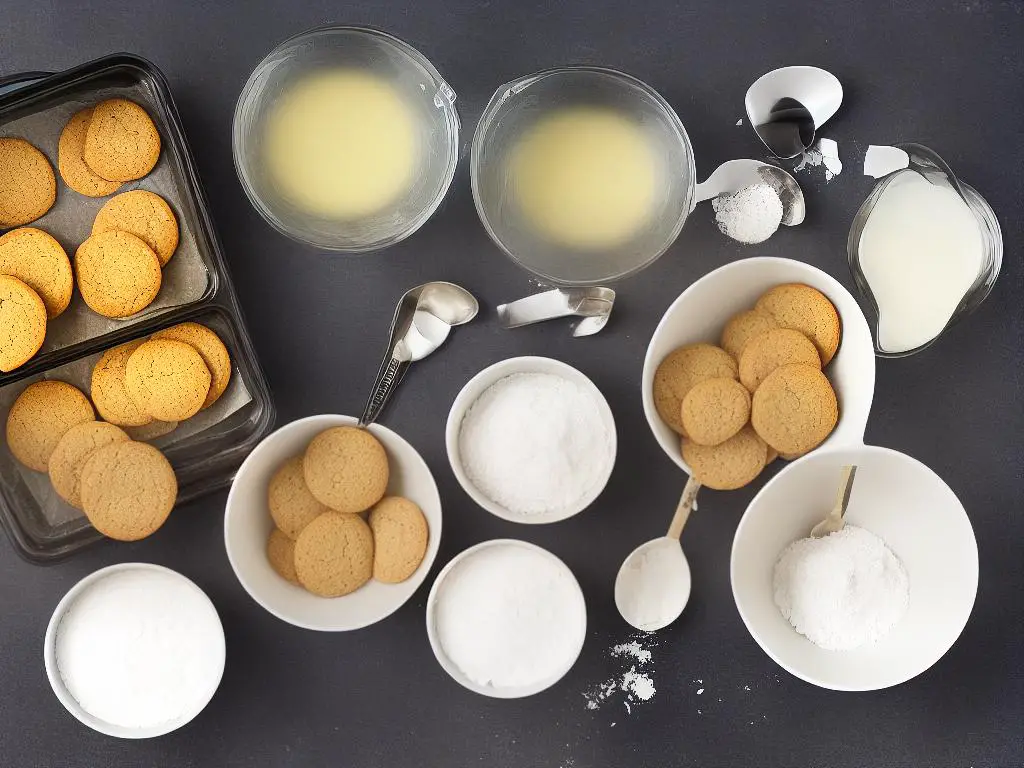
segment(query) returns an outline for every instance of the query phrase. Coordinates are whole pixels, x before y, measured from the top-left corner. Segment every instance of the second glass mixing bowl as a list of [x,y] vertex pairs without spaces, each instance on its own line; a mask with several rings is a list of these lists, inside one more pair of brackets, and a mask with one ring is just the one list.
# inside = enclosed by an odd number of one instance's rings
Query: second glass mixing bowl
[[[675,112],[654,89],[632,76],[610,69],[594,67],[562,67],[523,77],[498,89],[484,111],[473,139],[471,165],[472,190],[477,211],[490,237],[517,264],[549,283],[578,286],[604,284],[630,276],[657,260],[675,240],[694,205],[695,183],[693,151],[685,129]],[[522,136],[541,119],[558,110],[573,107],[595,107],[616,110],[640,126],[657,159],[662,176],[653,209],[645,224],[626,241],[600,250],[576,250],[547,240],[525,222],[510,192],[508,181],[510,154]]]

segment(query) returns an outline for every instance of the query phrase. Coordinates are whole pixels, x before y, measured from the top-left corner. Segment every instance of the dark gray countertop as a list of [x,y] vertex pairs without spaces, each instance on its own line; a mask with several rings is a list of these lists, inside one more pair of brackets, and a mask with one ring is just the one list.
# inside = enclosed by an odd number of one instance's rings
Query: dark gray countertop
[[[1024,4],[997,0],[848,2],[671,2],[444,0],[440,2],[84,2],[68,6],[0,0],[0,75],[31,69],[62,69],[113,51],[132,51],[155,61],[171,82],[257,347],[275,394],[281,423],[312,412],[359,412],[376,367],[395,298],[406,288],[428,279],[454,279],[477,293],[487,311],[443,352],[413,369],[385,421],[420,450],[435,473],[445,504],[445,533],[435,571],[458,551],[487,537],[518,536],[550,548],[574,569],[587,596],[590,626],[582,658],[558,687],[528,700],[496,702],[463,691],[434,662],[422,624],[427,585],[398,613],[372,628],[349,634],[317,634],[287,626],[258,607],[239,586],[225,558],[222,535],[223,492],[176,511],[160,534],[135,545],[100,545],[54,568],[28,566],[0,542],[0,764],[19,768],[89,766],[518,766],[546,768],[606,766],[1024,766],[1024,560],[1022,358],[1024,351],[1024,181]],[[732,603],[727,561],[735,525],[757,488],[708,495],[684,534],[696,589],[682,620],[658,635],[652,663],[657,695],[628,714],[620,701],[589,711],[582,693],[621,669],[607,650],[630,636],[612,601],[613,576],[627,551],[665,526],[683,479],[655,443],[642,416],[639,382],[646,342],[665,307],[696,277],[744,255],[780,255],[813,262],[852,287],[844,249],[850,220],[872,183],[859,173],[866,145],[916,139],[936,149],[996,209],[1007,245],[1002,276],[988,302],[929,351],[906,360],[880,362],[867,441],[910,453],[937,471],[960,497],[972,518],[980,551],[980,587],[973,615],[957,645],[929,672],[893,690],[853,695],[820,690],[791,677],[765,656],[746,632]],[[652,84],[675,106],[690,134],[702,175],[729,157],[761,156],[750,127],[736,127],[746,86],[771,67],[812,63],[832,70],[847,87],[843,109],[824,133],[838,140],[846,170],[827,186],[820,176],[802,176],[809,209],[806,225],[745,249],[716,233],[708,208],[697,211],[667,256],[622,286],[614,320],[598,338],[574,341],[560,323],[507,333],[495,327],[493,306],[531,290],[530,282],[490,244],[473,211],[465,159],[445,205],[415,237],[377,257],[329,258],[272,233],[246,201],[231,165],[229,130],[235,99],[251,68],[284,36],[329,21],[376,25],[409,40],[430,58],[457,91],[467,142],[483,105],[500,82],[560,63],[598,63],[625,69]],[[42,666],[42,637],[53,606],[72,584],[97,567],[134,559],[178,568],[208,592],[222,615],[228,642],[227,670],[218,694],[197,721],[170,736],[144,743],[120,742],[91,732],[66,713],[49,689]],[[519,354],[546,354],[578,366],[604,390],[618,421],[621,456],[606,492],[588,513],[548,527],[516,527],[479,511],[458,487],[444,457],[443,427],[449,405],[466,379],[492,361]]]

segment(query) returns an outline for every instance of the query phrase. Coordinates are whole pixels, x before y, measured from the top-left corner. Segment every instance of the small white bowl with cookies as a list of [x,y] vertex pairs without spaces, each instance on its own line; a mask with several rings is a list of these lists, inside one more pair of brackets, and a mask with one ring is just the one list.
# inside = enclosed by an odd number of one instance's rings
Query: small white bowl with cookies
[[377,424],[360,427],[356,418],[340,415],[316,415],[294,421],[271,434],[248,456],[236,475],[226,505],[224,534],[228,558],[239,581],[254,600],[279,619],[300,627],[321,631],[345,631],[363,628],[384,619],[403,605],[423,582],[437,553],[441,534],[442,512],[437,486],[427,465],[412,446],[392,430]]
[[749,484],[777,456],[792,460],[818,447],[862,442],[874,391],[875,361],[869,326],[856,300],[837,280],[814,266],[788,258],[758,257],[734,262],[711,272],[688,287],[666,311],[649,344],[643,369],[642,390],[644,413],[661,448],[681,468],[712,489],[729,490]]

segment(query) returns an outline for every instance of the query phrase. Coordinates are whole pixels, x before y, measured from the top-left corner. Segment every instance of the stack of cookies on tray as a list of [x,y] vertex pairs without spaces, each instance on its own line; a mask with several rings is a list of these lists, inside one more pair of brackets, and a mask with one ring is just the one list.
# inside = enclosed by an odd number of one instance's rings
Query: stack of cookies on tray
[[380,442],[366,429],[355,427],[334,427],[317,435],[302,454],[291,458],[276,471],[268,486],[268,507],[275,526],[268,539],[267,554],[271,566],[284,579],[321,597],[338,597],[352,593],[372,579],[389,584],[399,583],[411,577],[424,558],[430,533],[424,513],[414,502],[396,495],[386,495],[391,472],[387,454]]
[[[0,371],[12,371],[32,359],[44,342],[48,323],[68,308],[76,281],[86,306],[105,317],[124,318],[142,311],[154,301],[162,285],[162,270],[177,248],[179,237],[178,221],[168,203],[155,193],[137,188],[114,196],[97,212],[90,237],[76,248],[74,271],[64,247],[49,232],[27,225],[46,214],[57,200],[57,181],[50,161],[43,152],[22,138],[3,136],[0,140],[0,229],[15,227],[0,238],[0,329]],[[125,183],[142,179],[154,168],[160,156],[161,138],[155,125],[143,107],[124,99],[110,99],[75,113],[63,129],[58,144],[57,166],[64,183],[74,191],[93,198],[113,195]]]
[[738,489],[755,479],[775,457],[794,460],[824,442],[838,422],[838,402],[835,392],[824,371],[840,347],[841,321],[833,303],[817,289],[803,284],[782,284],[765,291],[753,307],[734,316],[727,322],[718,345],[700,343],[683,346],[669,353],[660,364],[654,376],[654,400],[659,415],[666,424],[681,436],[682,457],[702,484],[720,490]]

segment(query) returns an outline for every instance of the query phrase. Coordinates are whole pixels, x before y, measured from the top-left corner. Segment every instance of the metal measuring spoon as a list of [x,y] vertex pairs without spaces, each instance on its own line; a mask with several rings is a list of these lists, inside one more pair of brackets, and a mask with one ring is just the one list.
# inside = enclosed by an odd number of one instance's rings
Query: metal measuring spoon
[[573,316],[583,318],[573,331],[574,337],[590,336],[597,333],[605,326],[611,313],[616,295],[613,289],[601,287],[583,288],[556,288],[526,297],[497,307],[498,319],[503,328],[511,329],[558,318]]
[[804,198],[801,187],[794,177],[783,169],[760,161],[749,159],[738,159],[724,162],[703,182],[696,185],[696,194],[695,198],[697,203],[735,192],[753,184],[768,183],[778,194],[783,205],[783,214],[782,223],[788,226],[800,224],[804,219],[806,211]]
[[388,345],[377,376],[359,423],[361,427],[371,424],[378,418],[411,364],[428,356],[444,343],[452,327],[470,322],[479,312],[479,303],[469,292],[457,285],[446,282],[431,282],[410,289],[399,300],[392,324]]
[[812,528],[809,537],[820,538],[842,530],[844,526],[844,517],[849,504],[853,484],[857,469],[856,465],[849,465],[843,467],[835,504],[826,517]]
[[807,66],[791,66],[770,71],[753,83],[745,94],[745,106],[749,122],[762,142],[775,156],[785,159],[797,157],[813,144],[816,133],[838,110],[843,98],[842,85],[834,75],[823,69]]
[[[617,575],[615,587],[615,603],[622,617],[635,628],[646,631],[656,631],[674,622],[681,614],[687,603],[691,592],[690,569],[680,542],[680,536],[694,506],[701,484],[691,475],[684,489],[666,536],[654,539],[639,546],[626,558]],[[645,614],[640,605],[649,604],[660,597],[660,610],[655,618]],[[651,569],[644,573],[646,562],[652,556],[659,558],[665,569],[657,572]]]

